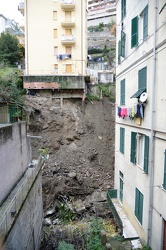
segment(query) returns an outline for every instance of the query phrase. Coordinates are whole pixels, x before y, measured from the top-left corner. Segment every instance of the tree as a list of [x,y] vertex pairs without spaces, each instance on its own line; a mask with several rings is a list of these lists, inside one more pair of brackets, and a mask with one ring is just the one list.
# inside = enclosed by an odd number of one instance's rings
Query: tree
[[19,45],[19,43],[18,39],[14,36],[8,33],[5,33],[3,32],[0,37],[0,62],[2,62],[5,64],[10,65],[8,66],[13,66],[19,63],[20,59],[23,58],[24,53],[23,52],[24,49]]

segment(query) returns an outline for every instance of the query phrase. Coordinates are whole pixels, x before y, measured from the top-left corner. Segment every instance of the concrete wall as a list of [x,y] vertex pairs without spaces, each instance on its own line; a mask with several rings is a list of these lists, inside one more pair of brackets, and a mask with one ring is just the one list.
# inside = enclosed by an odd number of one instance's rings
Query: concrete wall
[[5,245],[5,249],[20,250],[25,249],[30,250],[34,249],[38,249],[39,245],[40,245],[40,241],[42,226],[43,216],[42,195],[42,181],[41,172],[39,172],[39,174],[36,179],[24,204],[19,214],[17,219],[14,224],[10,233],[7,238]]
[[1,157],[0,164],[0,191],[1,189],[0,196],[0,205],[12,189],[15,186],[26,170],[31,160],[31,155],[30,140],[27,136],[26,123],[22,122],[20,123],[14,123],[13,125],[9,125],[4,127],[0,127],[0,153]]

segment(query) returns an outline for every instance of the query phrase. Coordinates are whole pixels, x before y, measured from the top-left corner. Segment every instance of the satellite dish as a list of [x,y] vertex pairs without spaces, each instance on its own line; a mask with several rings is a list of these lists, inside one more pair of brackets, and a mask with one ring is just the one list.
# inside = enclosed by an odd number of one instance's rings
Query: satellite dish
[[143,92],[140,96],[139,100],[143,103],[144,102],[147,100],[147,93],[145,92]]

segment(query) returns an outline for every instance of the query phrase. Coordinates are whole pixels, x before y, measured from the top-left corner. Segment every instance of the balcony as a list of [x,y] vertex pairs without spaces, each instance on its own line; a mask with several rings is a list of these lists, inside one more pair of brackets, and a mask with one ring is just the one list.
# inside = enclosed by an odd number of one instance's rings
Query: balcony
[[20,4],[19,2],[18,9],[21,13],[23,16],[24,14],[24,2],[21,2]]
[[75,9],[75,1],[73,0],[61,0],[61,8],[64,10],[71,10]]
[[62,35],[61,42],[63,45],[74,45],[75,43],[75,39],[73,35]]
[[58,54],[57,57],[58,60],[64,60],[71,59],[72,55],[71,57],[71,54]]
[[65,28],[66,27],[75,27],[75,20],[64,20],[66,21],[61,21],[61,26]]

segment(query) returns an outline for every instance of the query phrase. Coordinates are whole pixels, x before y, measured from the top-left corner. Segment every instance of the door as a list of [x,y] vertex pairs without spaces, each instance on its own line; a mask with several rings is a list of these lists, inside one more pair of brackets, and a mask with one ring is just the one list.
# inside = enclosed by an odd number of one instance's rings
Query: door
[[71,36],[71,29],[66,29],[65,32],[66,37],[67,36]]
[[66,21],[71,21],[71,11],[66,11],[65,14],[65,21],[68,22]]
[[164,219],[163,221],[163,225],[164,223],[163,228],[163,250],[166,250],[166,222]]

